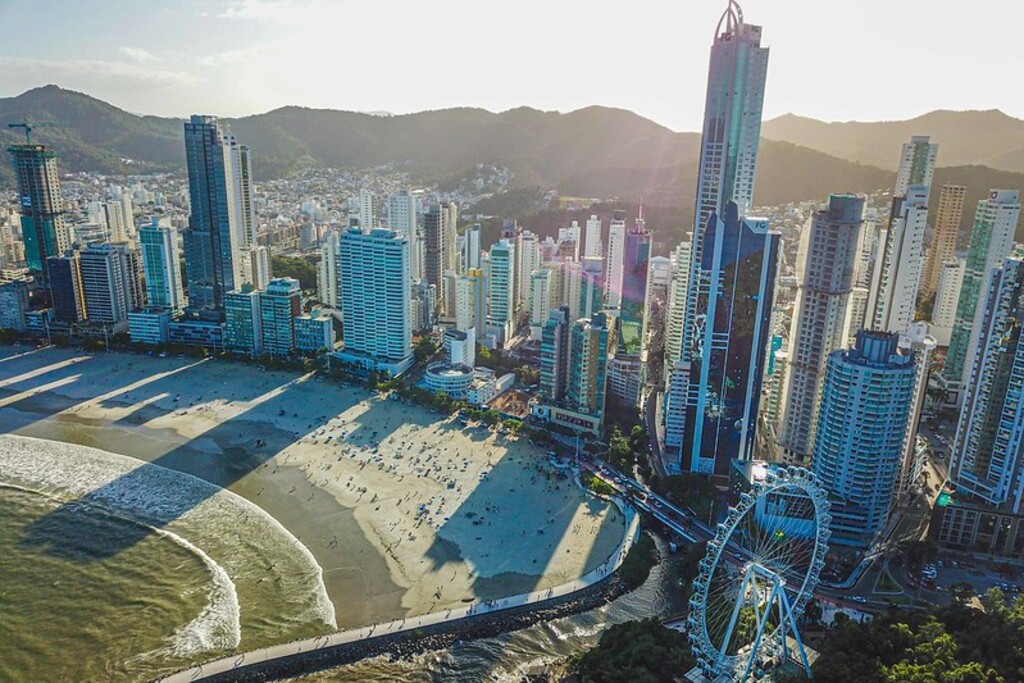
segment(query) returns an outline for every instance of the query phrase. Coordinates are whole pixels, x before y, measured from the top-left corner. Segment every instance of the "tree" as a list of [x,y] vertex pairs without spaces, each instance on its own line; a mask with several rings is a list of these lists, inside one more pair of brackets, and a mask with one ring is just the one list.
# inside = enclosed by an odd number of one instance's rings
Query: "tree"
[[422,362],[434,356],[437,351],[437,347],[433,340],[428,336],[422,336],[414,348],[414,358],[416,362]]
[[598,645],[581,656],[576,667],[581,681],[585,683],[617,683],[623,681],[634,683],[652,683],[677,680],[680,675],[693,667],[694,663],[686,635],[680,632],[662,626],[656,618],[615,624],[602,634]]
[[271,268],[275,277],[290,277],[299,281],[302,291],[314,291],[317,287],[317,268],[308,260],[303,258],[273,255]]
[[521,365],[514,370],[518,381],[524,385],[533,385],[539,383],[539,371],[536,369],[528,365]]
[[621,431],[616,425],[609,440],[609,445],[605,456],[610,465],[622,472],[631,474],[636,463],[636,459],[630,444],[629,439],[622,435]]

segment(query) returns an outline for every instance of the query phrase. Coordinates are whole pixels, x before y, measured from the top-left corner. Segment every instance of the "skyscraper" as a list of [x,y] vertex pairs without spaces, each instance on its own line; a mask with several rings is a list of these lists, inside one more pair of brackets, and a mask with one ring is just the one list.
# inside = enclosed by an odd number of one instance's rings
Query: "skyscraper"
[[975,356],[977,337],[984,310],[979,304],[987,294],[989,279],[993,270],[1000,267],[1010,254],[1020,213],[1019,191],[1013,190],[994,190],[990,191],[989,197],[978,202],[958,301],[956,315],[942,378],[947,391],[953,393],[958,404],[960,396],[958,391],[967,381],[970,374],[969,361]]
[[529,311],[531,300],[531,276],[540,266],[541,262],[538,238],[536,234],[525,229],[517,236],[516,253],[518,264],[516,278],[516,301],[517,311]]
[[621,304],[624,270],[626,228],[624,211],[616,210],[613,214],[613,218],[610,222],[607,254],[605,265],[604,283],[607,290],[605,300],[609,308],[619,308]]
[[388,203],[388,224],[391,229],[405,235],[408,241],[410,256],[410,276],[413,282],[418,281],[424,278],[424,253],[423,236],[418,224],[417,199],[407,190],[402,190],[390,197]]
[[859,331],[854,348],[832,352],[828,360],[814,444],[812,468],[828,492],[832,503],[832,543],[865,548],[886,526],[894,501],[894,493],[900,473],[904,442],[914,393],[916,368],[913,354],[905,355],[899,351],[899,334],[873,331]]
[[[264,351],[272,356],[289,357],[295,352],[295,339],[294,318],[301,314],[301,289],[297,279],[286,277],[272,279],[264,292],[259,292],[259,304],[260,326]],[[240,303],[240,299],[235,300]]]
[[115,242],[121,242],[128,239],[127,230],[123,213],[124,208],[120,200],[115,201],[109,201],[104,204],[104,215],[107,226],[108,234],[108,241]]
[[687,237],[670,255],[670,268],[667,310],[665,325],[665,350],[664,377],[667,382],[672,369],[682,356],[683,329],[686,312],[688,285],[691,266],[690,252],[691,240]]
[[344,350],[342,357],[351,362],[361,363],[369,369],[384,370],[397,375],[406,370],[412,361],[412,338],[409,287],[409,256],[407,236],[392,230],[349,228],[341,233],[339,266],[342,307],[344,314]]
[[615,318],[599,312],[589,319],[580,319],[572,325],[569,342],[568,361],[568,374],[566,392],[566,403],[569,409],[575,412],[594,417],[599,424],[603,421],[606,393],[608,362],[614,357],[615,341]]
[[365,228],[371,229],[376,227],[375,195],[367,188],[361,188],[359,196],[359,225]]
[[914,136],[909,143],[904,144],[887,229],[882,233],[879,261],[875,266],[868,302],[867,322],[874,330],[905,332],[913,321],[924,262],[924,237],[927,226],[928,203],[938,144],[930,143],[928,136]]
[[263,352],[262,319],[260,303],[261,293],[256,291],[246,292],[236,291],[225,294],[225,310],[224,345],[226,350],[246,354],[252,357],[260,356]]
[[242,179],[250,174],[242,172],[238,165],[249,162],[248,151],[243,155],[234,138],[222,132],[215,117],[194,115],[184,124],[190,207],[189,227],[183,235],[190,307],[195,309],[222,312],[224,294],[240,287],[243,273],[240,251],[244,238],[243,206],[251,206],[251,199],[243,200],[238,193],[251,185]]
[[727,202],[735,202],[740,216],[745,216],[752,203],[769,49],[760,45],[762,28],[744,22],[742,11],[736,0],[730,1],[717,26],[711,49],[699,162],[694,230],[692,235],[690,280],[681,345],[683,361],[690,359],[695,341],[697,291],[705,274],[700,272],[703,254],[704,233],[712,214],[725,215]]
[[43,287],[48,286],[47,259],[52,256],[60,256],[71,246],[66,224],[56,161],[56,154],[41,144],[10,145],[7,149],[12,156],[18,191],[22,234],[25,251],[25,258],[29,271],[33,273]]
[[321,303],[331,308],[339,309],[341,300],[338,284],[339,279],[338,268],[339,246],[339,231],[331,230],[326,233],[321,243],[321,258],[318,270],[318,292]]
[[714,212],[709,219],[700,266],[703,275],[700,284],[691,284],[691,289],[697,289],[695,308],[698,318],[706,321],[696,340],[690,365],[686,415],[686,428],[682,443],[680,468],[695,472],[727,474],[732,458],[750,459],[752,455],[773,302],[780,234],[769,230],[767,219],[739,218],[737,203],[729,201],[723,220]]
[[619,339],[623,349],[632,354],[639,353],[643,341],[641,335],[643,329],[648,271],[651,247],[651,235],[646,229],[641,206],[634,227],[629,229],[625,235],[622,266]]
[[85,305],[84,288],[82,282],[79,251],[73,249],[67,251],[62,257],[48,257],[48,270],[50,279],[51,303],[55,320],[71,325],[79,323],[87,318],[87,310]]
[[544,323],[552,307],[551,271],[546,269],[539,269],[532,273],[529,280],[530,286],[530,299],[529,304],[531,339],[540,340]]
[[425,212],[423,225],[425,254],[424,276],[428,284],[436,289],[438,310],[445,311],[443,273],[454,268],[451,262],[455,249],[455,228],[450,223],[450,216],[447,204],[434,204]]
[[176,227],[161,226],[155,221],[150,225],[143,227],[138,234],[146,283],[147,307],[174,310],[182,310],[186,304],[179,265]]
[[1024,345],[1021,334],[1024,329],[1024,261],[1008,258],[1002,266],[994,269],[980,304],[979,330],[970,367],[972,371],[964,389],[965,396],[952,448],[950,477],[957,490],[956,505],[945,509],[940,540],[965,548],[1006,552],[1019,557],[1024,547],[1024,530],[1020,516],[1024,511],[1024,402],[1020,401],[1024,388]]
[[861,196],[832,194],[827,207],[815,213],[802,232],[796,271],[798,287],[791,327],[787,374],[782,399],[782,416],[778,442],[791,462],[806,462],[810,458],[822,383],[829,354],[846,345],[845,321],[858,263],[865,197]]
[[951,341],[952,331],[955,323],[957,306],[964,276],[966,262],[964,258],[956,258],[942,264],[933,309],[931,331],[939,346],[948,347]]
[[140,271],[136,252],[125,243],[104,243],[91,245],[80,253],[80,263],[81,279],[88,322],[97,325],[108,326],[115,331],[127,329],[127,314],[141,306],[141,288],[139,280]]
[[488,286],[489,301],[488,324],[488,334],[493,335],[499,344],[504,344],[510,339],[515,330],[514,307],[516,272],[515,243],[509,239],[503,239],[491,246],[490,253],[490,274]]
[[933,237],[929,250],[921,287],[921,296],[927,297],[937,292],[942,265],[956,258],[957,239],[963,212],[966,187],[959,185],[947,184],[942,187],[934,223]]
[[595,215],[591,215],[586,222],[586,229],[583,255],[591,257],[603,257],[604,251],[601,234],[602,228],[600,219]]
[[560,405],[564,402],[568,379],[568,359],[570,324],[568,307],[562,307],[550,310],[547,319],[542,326],[540,359],[539,390],[541,399],[552,405]]
[[463,272],[480,267],[481,235],[481,228],[480,224],[475,224],[466,230],[465,234],[463,264]]
[[[735,201],[742,216],[751,208],[769,50],[760,45],[762,27],[744,23],[742,11],[736,0],[731,0],[719,22],[711,50],[702,133],[694,237],[702,233],[712,213],[724,214],[727,202]],[[695,255],[700,257],[699,240]]]

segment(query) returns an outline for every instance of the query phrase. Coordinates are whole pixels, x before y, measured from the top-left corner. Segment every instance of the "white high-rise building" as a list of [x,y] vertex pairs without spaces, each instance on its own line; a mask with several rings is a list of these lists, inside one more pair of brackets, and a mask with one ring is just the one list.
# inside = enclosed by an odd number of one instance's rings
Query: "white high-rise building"
[[408,246],[406,236],[389,229],[348,228],[341,233],[339,240],[339,263],[341,307],[343,311],[344,359],[398,375],[406,370],[412,361]]
[[[531,300],[531,276],[540,266],[541,262],[538,236],[530,231],[522,231],[517,238],[517,253],[518,268],[516,278],[517,310],[529,313]],[[544,311],[545,318],[548,311]]]
[[318,271],[318,293],[321,303],[328,307],[335,309],[340,309],[341,302],[339,286],[339,272],[338,268],[339,250],[339,242],[340,236],[338,230],[331,230],[326,233],[321,243],[321,258]]
[[975,355],[979,329],[982,323],[983,307],[978,304],[984,300],[988,290],[988,283],[993,269],[1001,267],[1005,259],[1010,255],[1021,208],[1018,190],[990,190],[989,197],[978,202],[967,255],[957,308],[956,318],[943,371],[943,378],[948,384],[948,388],[958,388],[965,385],[971,373],[970,361]]
[[374,194],[367,188],[361,188],[359,196],[359,222],[361,227],[372,229],[376,227],[375,200]]
[[584,251],[583,255],[587,257],[602,257],[604,254],[604,248],[602,240],[602,227],[600,219],[595,215],[591,215],[586,222],[586,239],[584,245]]
[[515,243],[508,239],[504,239],[491,246],[488,264],[490,269],[488,287],[489,302],[488,319],[488,334],[493,335],[498,344],[504,344],[513,336],[515,324],[515,310],[514,306],[516,275]]
[[789,462],[807,462],[813,446],[814,432],[827,359],[833,351],[845,346],[848,309],[858,264],[864,202],[864,196],[832,194],[827,207],[815,213],[802,232],[796,267],[798,287],[790,333],[790,346],[787,375],[782,400],[782,414],[778,441]]
[[471,269],[476,269],[480,268],[480,257],[481,245],[480,241],[481,233],[481,227],[478,223],[466,229],[464,236],[463,271],[463,273]]
[[880,263],[876,264],[870,288],[866,323],[873,329],[902,333],[908,330],[914,319],[918,292],[923,274],[924,262],[924,239],[927,228],[928,207],[931,185],[938,145],[930,142],[928,136],[914,136],[909,143],[904,144],[887,228],[882,233],[879,253]]
[[834,351],[829,357],[816,430],[812,467],[832,499],[831,514],[832,544],[868,547],[886,527],[900,476],[904,444],[914,397],[916,368],[915,357],[899,349],[899,334],[874,331],[860,331],[854,349]]
[[937,343],[935,339],[929,332],[929,324],[922,322],[912,323],[909,330],[900,337],[900,346],[905,354],[913,354],[916,366],[913,397],[908,418],[908,424],[904,439],[900,475],[897,481],[895,494],[898,498],[904,495],[921,474],[927,449],[918,447],[917,433],[928,385],[929,369]]
[[409,243],[410,259],[410,272],[412,281],[418,281],[424,278],[423,268],[424,264],[423,237],[418,225],[417,218],[418,213],[416,197],[405,189],[395,194],[390,196],[388,206],[388,223],[390,228],[405,235]]
[[178,237],[176,228],[168,226],[160,226],[155,220],[152,225],[146,226],[139,231],[139,241],[146,284],[147,304],[150,308],[168,309],[174,311],[183,309],[187,303],[184,294],[178,255],[179,251],[177,243]]
[[123,191],[120,195],[120,201],[122,209],[122,218],[124,222],[124,227],[126,238],[132,241],[136,235],[134,219],[134,208],[131,194]]
[[582,239],[581,228],[577,220],[573,220],[570,226],[566,228],[560,228],[558,236],[558,246],[568,242],[572,244],[570,257],[571,255],[572,260],[579,260]]
[[127,240],[128,236],[123,213],[123,206],[120,201],[109,201],[104,204],[104,215],[110,242],[122,242]]
[[674,366],[682,357],[682,349],[683,329],[686,311],[687,294],[691,263],[690,254],[691,241],[687,239],[678,245],[671,255],[671,268],[665,329],[665,358],[664,377],[667,384]]
[[530,284],[530,323],[531,339],[540,340],[543,328],[551,308],[551,272],[546,269],[540,269],[532,272],[529,280]]
[[987,505],[1018,515],[1024,513],[1024,400],[1024,340],[1021,335],[1024,318],[1024,261],[1008,258],[1001,267],[994,268],[978,306],[981,312],[973,357],[967,365],[971,372],[964,391],[965,397],[952,449],[950,476],[959,492]]
[[625,213],[616,211],[609,225],[609,233],[607,255],[605,266],[605,273],[606,303],[609,308],[618,308],[622,302],[622,295],[624,268],[626,229]]
[[942,262],[939,274],[935,300],[933,310],[931,332],[940,347],[948,347],[950,343],[954,324],[959,296],[964,277],[966,260],[962,258]]

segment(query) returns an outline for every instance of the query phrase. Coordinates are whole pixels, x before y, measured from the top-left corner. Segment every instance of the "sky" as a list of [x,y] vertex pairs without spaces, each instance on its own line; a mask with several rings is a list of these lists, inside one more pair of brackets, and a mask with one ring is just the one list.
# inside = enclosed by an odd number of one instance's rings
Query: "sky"
[[[596,104],[628,109],[677,131],[700,130],[710,43],[727,0],[632,0],[614,3],[579,0],[519,0],[514,2],[377,0],[0,0],[0,98],[51,83],[90,94],[134,113],[174,116],[202,113],[234,117],[264,112],[285,105],[398,113],[464,106],[500,111],[520,106],[564,112]],[[939,3],[932,0],[741,0],[746,23],[764,26],[764,44],[771,48],[764,114],[766,119],[790,112],[830,121],[907,119],[935,109],[994,109],[1024,118],[1024,89],[1018,84],[1024,65],[1019,35],[1024,3],[1003,0]]]

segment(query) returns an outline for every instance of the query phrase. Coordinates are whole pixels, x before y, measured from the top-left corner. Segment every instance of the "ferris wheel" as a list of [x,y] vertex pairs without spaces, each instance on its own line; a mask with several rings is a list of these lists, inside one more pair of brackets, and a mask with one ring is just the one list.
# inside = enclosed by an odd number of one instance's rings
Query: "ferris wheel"
[[816,476],[804,468],[750,463],[752,486],[729,511],[725,520],[719,524],[714,538],[708,542],[706,556],[701,560],[689,602],[688,637],[699,668],[710,681],[757,681],[766,671],[795,654],[809,676],[810,667],[796,624],[816,588],[828,546],[830,517],[827,496]]

